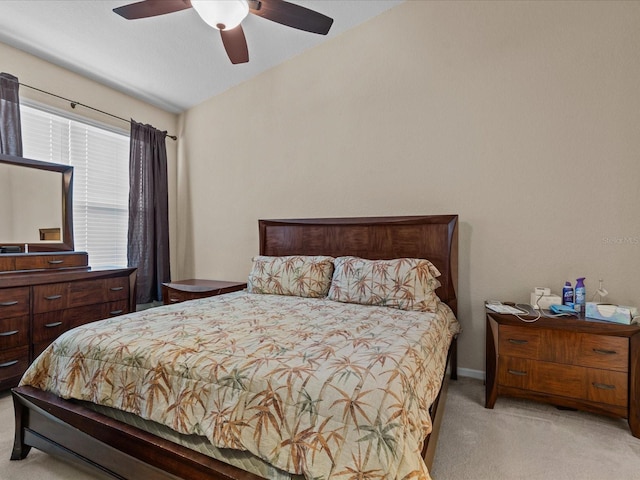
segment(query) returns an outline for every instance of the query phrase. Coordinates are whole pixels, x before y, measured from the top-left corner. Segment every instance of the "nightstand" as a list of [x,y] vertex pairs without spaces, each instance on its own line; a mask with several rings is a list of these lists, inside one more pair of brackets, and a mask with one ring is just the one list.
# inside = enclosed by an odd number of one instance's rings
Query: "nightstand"
[[189,300],[214,296],[237,291],[242,290],[247,287],[247,283],[212,280],[190,279],[166,283],[163,283],[162,289],[163,293],[163,304],[168,304],[177,303]]
[[627,418],[632,434],[640,439],[640,325],[624,325],[574,317],[543,317],[532,323],[524,322],[514,315],[500,314],[486,309],[486,408],[493,408],[498,397],[505,396],[524,398],[615,417]]

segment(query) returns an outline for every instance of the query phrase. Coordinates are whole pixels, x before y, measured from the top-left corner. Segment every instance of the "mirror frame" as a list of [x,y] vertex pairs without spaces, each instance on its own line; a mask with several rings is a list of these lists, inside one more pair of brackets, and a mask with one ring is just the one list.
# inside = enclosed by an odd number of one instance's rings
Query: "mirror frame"
[[62,233],[61,242],[57,243],[7,243],[2,245],[19,246],[24,254],[24,245],[28,245],[29,252],[70,251],[74,251],[73,223],[72,212],[73,212],[72,201],[73,166],[41,161],[22,157],[0,154],[0,163],[56,172],[61,173],[62,189],[62,196],[61,200],[62,208]]

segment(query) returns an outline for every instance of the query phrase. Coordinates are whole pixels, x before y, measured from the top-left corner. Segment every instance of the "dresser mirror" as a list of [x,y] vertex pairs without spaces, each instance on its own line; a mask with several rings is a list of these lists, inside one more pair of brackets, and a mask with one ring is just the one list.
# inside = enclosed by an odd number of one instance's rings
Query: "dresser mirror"
[[74,251],[72,213],[72,187],[73,167],[71,166],[0,154],[0,253],[14,253],[37,252]]

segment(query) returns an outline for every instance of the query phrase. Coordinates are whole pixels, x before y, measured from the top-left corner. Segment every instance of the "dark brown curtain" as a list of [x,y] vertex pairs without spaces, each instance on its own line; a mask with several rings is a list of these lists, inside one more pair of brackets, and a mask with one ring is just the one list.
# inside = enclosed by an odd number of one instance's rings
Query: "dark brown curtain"
[[23,152],[22,146],[21,127],[19,100],[19,85],[18,78],[7,73],[0,73],[0,153],[9,155],[22,156]]
[[131,121],[130,158],[129,226],[128,231],[128,266],[137,268],[137,304],[148,303],[162,298],[162,283],[170,281],[169,249],[168,200],[167,161],[165,138],[167,134],[150,126]]

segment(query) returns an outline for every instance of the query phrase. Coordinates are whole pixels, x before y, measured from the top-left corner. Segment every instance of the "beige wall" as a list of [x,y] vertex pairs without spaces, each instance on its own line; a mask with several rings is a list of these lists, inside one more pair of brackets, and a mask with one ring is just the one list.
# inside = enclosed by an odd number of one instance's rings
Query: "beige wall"
[[460,217],[460,319],[465,329],[460,342],[460,367],[484,371],[484,299],[526,301],[534,286],[548,286],[559,293],[564,281],[585,275],[589,298],[602,277],[613,302],[640,305],[640,130],[640,3],[636,2],[512,2],[428,2],[409,0],[375,19],[186,112],[180,120],[182,140],[178,172],[178,275],[237,280],[246,279],[252,256],[258,252],[257,219],[268,218],[458,213]]
[[[173,135],[177,130],[177,115],[167,112],[64,69],[4,44],[0,43],[0,70],[17,76],[20,82],[93,107],[127,119],[132,118],[142,123],[148,123],[161,130],[166,130]],[[68,103],[48,95],[24,87],[20,87],[20,96],[35,101],[129,131],[129,127],[127,123],[79,106],[73,110]],[[176,174],[177,143],[167,138],[168,169],[170,181],[169,189],[170,199],[170,224],[174,225],[177,217],[175,200],[177,196],[175,180]],[[176,247],[175,228],[171,228],[171,240],[172,258],[177,258]],[[178,268],[172,265],[173,270]]]

